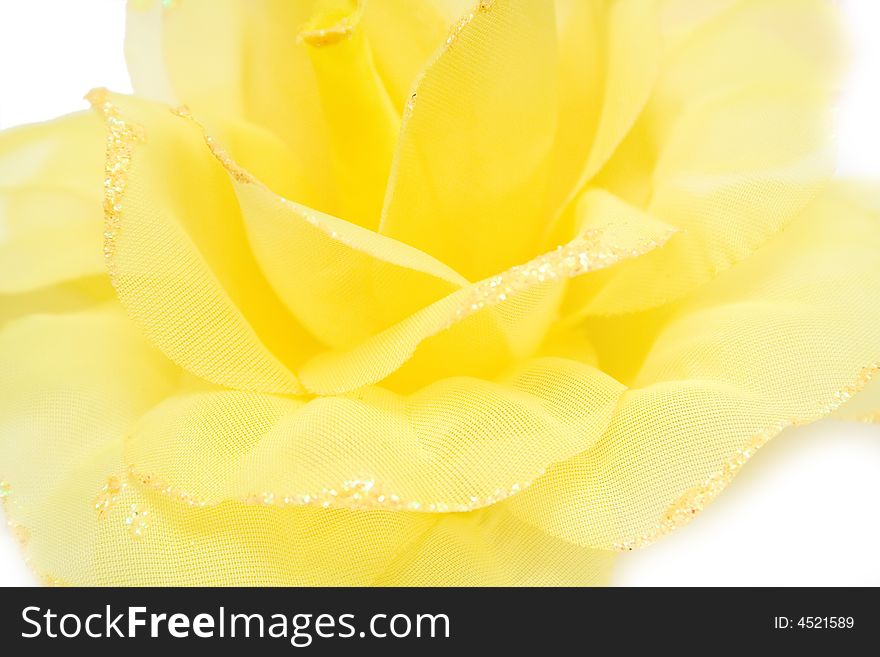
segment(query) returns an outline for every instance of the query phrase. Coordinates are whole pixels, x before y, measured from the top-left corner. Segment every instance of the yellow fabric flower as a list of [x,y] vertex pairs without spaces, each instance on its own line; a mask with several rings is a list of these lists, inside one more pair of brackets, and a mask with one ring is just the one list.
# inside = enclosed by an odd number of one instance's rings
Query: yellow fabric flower
[[[131,2],[126,51],[137,95],[89,94],[95,110],[0,134],[0,475],[6,510],[35,570],[52,581],[82,584],[584,585],[607,582],[614,551],[639,547],[682,524],[711,501],[762,443],[789,425],[813,421],[835,410],[868,383],[880,360],[880,196],[875,186],[830,181],[829,114],[841,67],[837,16],[825,0],[492,0],[250,1],[185,0],[172,3]],[[865,418],[880,411],[880,384],[839,411]]]

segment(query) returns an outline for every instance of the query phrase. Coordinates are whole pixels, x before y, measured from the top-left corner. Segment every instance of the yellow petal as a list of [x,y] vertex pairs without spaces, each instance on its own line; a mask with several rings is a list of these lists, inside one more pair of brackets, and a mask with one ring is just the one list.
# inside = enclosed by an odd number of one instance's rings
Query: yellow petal
[[[634,249],[638,243],[653,240],[663,240],[661,236],[670,237],[678,231],[605,190],[597,188],[589,188],[579,196],[575,204],[574,214],[579,230],[586,230],[597,227],[610,227],[628,236],[619,238],[620,242]],[[574,278],[571,282],[561,309],[561,314],[566,324],[571,325],[582,318],[591,298],[601,291],[606,283],[609,275],[598,272],[593,276]],[[677,241],[682,239],[684,235],[677,235],[664,249],[675,249]],[[647,252],[641,257],[650,257]],[[624,262],[620,267],[627,266]]]
[[105,253],[117,294],[131,316],[142,325],[150,339],[179,365],[208,380],[229,387],[287,393],[300,392],[300,386],[286,363],[295,362],[315,347],[313,342],[270,289],[246,245],[245,230],[227,173],[212,155],[198,127],[175,116],[166,108],[129,97],[92,97],[108,121],[107,171],[110,181],[105,202]]
[[[83,312],[69,315],[37,315],[12,322],[0,331],[0,477],[12,488],[5,504],[10,523],[22,539],[30,538],[26,547],[33,566],[41,572],[59,572],[91,582],[87,572],[96,557],[91,529],[95,524],[95,497],[109,473],[103,460],[108,453],[115,456],[114,469],[121,461],[122,438],[133,419],[175,388],[177,370],[145,341],[138,330],[118,309]],[[105,468],[98,476],[81,478],[98,462]],[[74,491],[79,493],[71,498],[66,493]]]
[[653,307],[686,294],[751,253],[790,221],[825,184],[833,168],[830,145],[830,111],[838,79],[840,30],[834,8],[828,2],[773,0],[760,3],[742,2],[714,16],[683,37],[675,31],[678,19],[665,15],[666,29],[675,33],[653,95],[631,134],[595,181],[666,222],[684,230],[682,235],[669,249],[621,268],[584,307],[584,312],[599,315],[634,311]]
[[[436,521],[428,514],[331,510],[316,508],[276,509],[231,503],[209,508],[197,508],[157,493],[119,477],[121,442],[115,448],[97,452],[79,462],[70,475],[56,484],[42,509],[19,498],[19,486],[14,483],[6,505],[9,518],[25,541],[30,564],[48,583],[85,586],[262,586],[365,586],[384,575],[399,553],[430,530]],[[99,514],[94,506],[108,504]],[[117,493],[109,495],[106,486]]]
[[[880,423],[880,376],[868,383],[863,390],[856,395],[835,412],[834,416],[839,418],[867,422]],[[850,183],[845,185],[846,200],[851,211],[870,214],[874,216],[880,216],[880,196],[876,184],[856,183]]]
[[746,4],[749,0],[706,0],[696,3],[691,0],[662,0],[659,4],[661,11],[661,21],[663,28],[665,40],[675,47],[686,41],[697,30],[703,28],[713,21],[724,17],[727,12]]
[[367,584],[382,575],[400,552],[432,527],[435,521],[427,514],[350,512],[308,508],[282,510],[230,504],[211,509],[197,509],[124,480],[123,439],[134,420],[151,406],[174,391],[178,371],[145,341],[137,329],[119,310],[26,318],[0,331],[0,477],[4,482],[4,506],[12,532],[23,542],[31,566],[48,582],[81,585],[210,584]]
[[399,553],[430,530],[435,521],[427,514],[387,512],[362,512],[313,508],[271,509],[231,503],[209,508],[196,508],[130,483],[111,510],[100,520],[93,541],[108,558],[94,561],[86,577],[79,575],[72,581],[101,585],[138,586],[368,586],[384,574]]
[[647,348],[647,356],[606,435],[590,450],[553,468],[525,492],[509,501],[514,513],[543,530],[585,546],[630,548],[643,545],[687,521],[713,499],[761,444],[787,426],[818,419],[836,409],[858,391],[880,367],[880,323],[875,315],[880,291],[880,212],[849,201],[850,191],[841,187],[824,195],[784,232],[750,258],[671,310],[668,320]]
[[363,4],[352,0],[319,0],[315,15],[297,37],[304,43],[314,70],[324,118],[330,127],[331,146],[326,155],[333,165],[337,202],[334,214],[373,230],[378,226],[385,186],[400,125],[399,116],[378,74],[369,44],[359,23]]
[[498,3],[482,2],[452,32],[445,46],[421,75],[404,120],[385,203],[380,232],[427,251],[472,280],[495,274],[536,254],[546,219],[545,194],[550,177],[547,161],[556,132],[557,95],[555,22],[553,4],[507,0]]
[[92,276],[40,288],[34,291],[15,294],[5,294],[0,297],[0,325],[18,318],[33,314],[62,313],[90,309],[103,305],[113,305],[117,303],[113,289],[106,276]]
[[452,292],[465,286],[467,281],[442,263],[415,248],[281,197],[260,184],[233,182],[251,244],[263,271],[279,296],[298,319],[327,345],[336,348],[350,348]]
[[177,370],[145,342],[136,327],[117,310],[67,316],[26,318],[0,332],[0,477],[4,482],[4,505],[11,529],[23,541],[31,566],[48,582],[81,585],[207,584],[367,584],[381,575],[403,548],[435,524],[429,515],[397,513],[361,513],[315,509],[278,510],[231,504],[211,509],[196,509],[124,480],[123,438],[135,418],[175,389]]
[[611,155],[642,110],[655,82],[662,54],[655,0],[631,0],[613,3],[608,7],[604,34],[605,46],[602,60],[604,80],[600,113],[588,157],[583,168],[578,187],[592,177]]
[[599,367],[599,358],[594,344],[590,339],[586,331],[579,326],[565,326],[560,324],[553,327],[538,350],[537,355],[542,356],[569,358],[587,364]]
[[[31,565],[48,583],[82,585],[344,585],[433,583],[447,585],[460,581],[475,585],[584,584],[606,582],[611,554],[580,549],[539,533],[499,510],[453,515],[299,507],[287,509],[231,503],[205,508],[192,506],[123,477],[123,438],[136,417],[175,389],[177,371],[145,342],[131,322],[115,310],[62,316],[26,318],[0,332],[0,476],[4,482],[4,505],[12,533],[23,542]],[[455,553],[455,577],[447,570]]]
[[[556,0],[559,44],[560,90],[559,125],[555,156],[557,169],[554,175],[555,194],[560,194],[554,212],[562,212],[610,157],[632,126],[647,101],[656,77],[661,57],[660,24],[653,0],[627,0],[611,3],[593,3],[574,0]],[[567,228],[551,226],[548,231],[555,230],[564,237]],[[553,222],[558,218],[554,214],[549,220]]]
[[362,19],[364,28],[374,55],[376,66],[394,106],[400,114],[406,105],[412,83],[426,63],[445,40],[452,25],[472,8],[474,3],[470,0],[422,0],[415,2],[408,0],[368,0]]
[[318,207],[329,212],[336,210],[335,185],[329,159],[330,139],[313,70],[304,44],[298,42],[296,36],[312,15],[315,1],[260,0],[245,3],[238,0],[193,0],[165,8],[161,2],[144,9],[141,3],[129,3],[126,32],[126,58],[136,94],[172,105],[186,104],[200,116],[244,121],[261,126],[282,140],[309,174],[309,186],[317,195]]
[[[120,203],[110,203],[109,257],[120,297],[155,342],[177,363],[209,381],[241,389],[297,393],[300,379],[311,392],[333,395],[377,382],[396,372],[419,348],[419,355],[392,385],[401,390],[413,390],[440,376],[495,374],[514,357],[526,357],[538,346],[552,321],[568,276],[606,267],[658,245],[665,237],[657,226],[602,225],[602,215],[573,243],[495,277],[463,288],[460,277],[418,251],[293,203],[281,203],[294,212],[299,227],[284,213],[273,218],[263,206],[282,202],[259,185],[192,121],[186,121],[159,106],[118,97],[121,114],[147,132],[145,143],[135,144]],[[283,265],[277,245],[264,243],[267,222],[274,221],[283,234],[299,239],[307,232],[313,241],[304,245],[335,248],[359,268],[341,267],[334,299],[371,266],[395,273],[401,289],[410,289],[423,272],[431,277],[421,283],[423,296],[374,308],[378,319],[362,318],[347,331],[331,324],[346,316],[327,311],[327,299],[312,296],[321,290],[319,269],[308,273],[309,281],[290,280],[286,299],[300,300],[296,310],[312,328],[327,330],[329,338],[343,340],[352,345],[321,353],[293,320],[284,325],[285,311],[279,308],[241,237],[238,205],[228,200],[230,184],[239,190],[258,252],[266,252],[265,269]],[[193,161],[186,168],[217,196],[183,196],[155,178],[154,173],[168,162],[165,148],[175,152],[176,161]],[[152,206],[134,214],[128,203],[133,187],[167,195],[168,210],[158,214]],[[253,350],[271,344],[289,354],[283,363],[291,368],[275,373],[272,359],[258,369],[252,368]],[[216,280],[195,290],[182,289],[177,276],[162,275],[163,267],[169,271],[199,269]],[[200,302],[193,313],[188,296],[209,298],[221,294],[235,301],[224,310],[211,307],[217,302]],[[444,292],[442,285],[455,290],[378,333],[374,330]],[[166,253],[157,247],[168,240],[168,230],[181,246]],[[253,342],[244,329],[258,326],[260,342]],[[216,217],[226,217],[228,234],[219,231]],[[231,318],[239,339],[225,337]],[[212,166],[202,160],[209,148],[217,159]],[[284,269],[273,269],[272,281],[283,281]],[[603,229],[597,242],[589,236],[594,228]],[[218,180],[223,164],[229,176],[225,182]]]
[[394,389],[411,390],[442,377],[460,375],[492,377],[515,359],[528,357],[540,346],[556,316],[569,279],[612,267],[624,260],[638,257],[664,244],[670,236],[669,227],[639,215],[635,222],[624,213],[586,212],[580,234],[566,245],[450,294],[351,349],[324,351],[305,363],[299,372],[303,386],[318,394],[338,394],[387,379],[384,384]]
[[[282,136],[293,146],[314,145],[318,150],[308,149],[314,155],[323,147],[324,127],[320,119],[320,105],[306,52],[296,40],[296,35],[312,15],[316,0],[292,3],[281,0],[258,0],[246,3],[239,0],[194,0],[175,4],[130,2],[127,11],[125,55],[136,94],[173,105],[185,103],[201,113],[210,111],[229,117],[248,119]],[[311,124],[319,127],[317,136],[309,139],[305,121],[318,118]],[[289,121],[293,109],[304,121]]]
[[379,220],[384,190],[402,109],[401,92],[437,46],[463,3],[440,0],[398,7],[393,0],[365,3],[352,0],[257,0],[253,2],[192,0],[165,9],[157,2],[151,9],[131,2],[127,19],[126,54],[136,93],[174,105],[185,103],[200,117],[239,120],[259,126],[280,138],[295,156],[315,197],[294,196],[296,201],[374,229]]
[[[553,172],[548,193],[554,200],[551,204],[552,212],[560,215],[573,194],[577,193],[576,185],[589,155],[602,107],[602,87],[605,80],[604,31],[607,27],[608,3],[573,0],[555,0],[558,59],[556,63],[559,79],[558,127],[552,157]],[[569,225],[561,228],[549,224],[544,232],[559,235],[561,241],[571,233]],[[560,219],[552,213],[548,219],[548,224]]]
[[101,121],[90,112],[70,115],[47,123],[18,127],[0,134],[0,294],[18,293],[86,276],[104,273],[101,251],[102,215],[103,145]]
[[386,586],[608,586],[614,553],[580,547],[542,532],[517,519],[500,504],[480,512],[446,515],[428,532],[404,551],[374,584]]
[[586,450],[605,430],[623,386],[593,367],[562,358],[528,361],[496,382],[461,377],[440,380],[410,395],[398,395],[379,388],[367,388],[345,397],[325,397],[306,402],[250,393],[210,392],[174,397],[157,406],[133,429],[125,456],[139,479],[148,481],[162,491],[201,504],[254,499],[272,504],[424,511],[429,512],[464,511],[487,506],[526,487],[547,465]]
[[880,423],[880,378],[875,378],[860,392],[851,400],[835,412],[835,417],[848,420],[854,420],[863,422]]
[[[237,196],[250,243],[262,271],[291,312],[322,342],[334,348],[350,348],[452,292],[466,286],[468,281],[447,266],[415,248],[276,194],[273,190],[296,190],[299,184],[289,176],[292,160],[271,136],[246,123],[223,124],[223,149],[211,136],[214,154],[227,169]],[[226,143],[234,145],[227,153]]]

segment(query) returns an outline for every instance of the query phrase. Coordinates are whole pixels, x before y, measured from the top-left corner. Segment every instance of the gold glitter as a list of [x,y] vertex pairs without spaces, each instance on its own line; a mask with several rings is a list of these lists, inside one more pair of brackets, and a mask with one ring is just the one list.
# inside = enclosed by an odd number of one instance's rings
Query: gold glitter
[[465,289],[462,301],[456,310],[454,320],[450,320],[450,325],[485,308],[505,301],[537,284],[577,277],[583,274],[611,266],[625,257],[637,257],[663,245],[674,232],[670,232],[656,240],[643,240],[636,248],[600,247],[601,230],[591,230],[550,252],[541,255],[522,265],[515,266],[504,272],[475,284]]
[[321,47],[338,43],[350,37],[354,33],[354,28],[351,24],[350,20],[344,19],[332,27],[316,30],[311,30],[300,33],[299,40],[313,47]]
[[30,533],[27,528],[16,522],[8,518],[6,523],[9,530],[13,537],[21,548],[25,547],[30,537]]
[[130,478],[151,489],[155,490],[192,506],[207,506],[205,502],[199,500],[182,489],[176,488],[159,480],[151,474],[138,472],[133,466],[129,466],[128,472]]
[[95,89],[86,94],[86,99],[103,114],[108,130],[105,164],[104,195],[103,207],[104,211],[104,243],[103,252],[106,266],[112,283],[115,284],[116,271],[114,261],[117,240],[120,229],[120,216],[134,144],[145,140],[143,129],[139,126],[128,123],[122,119],[117,109],[109,99],[109,93],[104,89]]
[[[405,499],[382,488],[380,484],[370,477],[356,478],[345,481],[339,487],[328,487],[312,493],[282,494],[266,491],[245,496],[237,500],[248,505],[275,506],[314,506],[327,509],[335,509],[411,511],[425,511],[433,513],[468,512],[497,503],[527,488],[536,479],[545,473],[542,469],[532,479],[514,484],[506,489],[496,489],[492,494],[485,496],[470,496],[464,503],[430,502]],[[211,501],[200,499],[151,475],[138,472],[134,466],[129,466],[129,473],[132,479],[152,489],[175,498],[191,506],[201,507],[217,505],[226,500]]]
[[10,483],[5,481],[0,481],[0,500],[5,500],[12,492],[12,487]]
[[[493,9],[499,0],[480,0],[469,13],[460,18],[450,30],[445,41],[445,47],[447,50],[451,48],[466,28],[474,19],[479,13],[487,13]],[[404,121],[408,120],[412,115],[417,97],[417,91],[423,82],[425,77],[425,71],[422,71],[414,80],[414,90],[407,99],[402,117]]]
[[129,532],[133,537],[138,538],[142,537],[145,531],[148,528],[147,517],[150,513],[137,504],[132,504],[128,514],[125,519],[125,524],[128,528]]
[[118,476],[111,476],[102,487],[96,497],[94,507],[99,517],[103,517],[118,501],[123,489],[125,485]]
[[666,510],[658,524],[650,531],[633,539],[615,544],[614,549],[621,551],[630,551],[650,545],[663,536],[688,523],[724,490],[740,470],[762,446],[785,429],[810,423],[833,413],[866,385],[880,370],[880,363],[874,363],[860,371],[854,383],[834,393],[831,401],[819,410],[814,418],[810,419],[793,418],[769,427],[753,438],[722,465],[721,469],[711,475],[700,484],[688,490]]
[[183,118],[192,119],[193,117],[192,113],[190,109],[187,105],[184,104],[179,106],[170,108],[171,113],[179,117]]
[[314,215],[312,211],[284,197],[277,196],[277,202],[292,212],[312,226],[322,232],[333,240],[338,242],[343,245],[356,250],[360,250],[360,246],[345,237],[335,230],[328,226],[326,221]]
[[404,116],[407,118],[411,116],[414,110],[417,97],[417,93],[413,92],[408,98],[405,105]]
[[455,42],[463,31],[473,20],[476,14],[475,10],[471,12],[459,19],[457,23],[453,27],[447,37],[445,43],[447,47],[452,47]]
[[496,5],[495,0],[480,0],[474,8],[467,14],[458,20],[449,33],[445,42],[447,47],[451,47],[456,41],[468,25],[473,21],[477,14],[482,13],[488,13]]
[[355,10],[344,16],[332,25],[314,29],[307,27],[297,36],[297,42],[306,44],[313,47],[322,47],[339,43],[351,37],[355,31],[363,13],[364,1],[360,0]]
[[251,174],[237,164],[222,147],[220,147],[210,135],[205,135],[205,140],[212,153],[239,183],[254,183],[255,179]]
[[211,152],[220,163],[233,177],[237,182],[244,183],[255,183],[256,179],[233,159],[223,147],[218,144],[214,138],[206,133],[204,127],[193,115],[189,107],[185,105],[170,109],[172,114],[191,121],[200,128],[206,143]]

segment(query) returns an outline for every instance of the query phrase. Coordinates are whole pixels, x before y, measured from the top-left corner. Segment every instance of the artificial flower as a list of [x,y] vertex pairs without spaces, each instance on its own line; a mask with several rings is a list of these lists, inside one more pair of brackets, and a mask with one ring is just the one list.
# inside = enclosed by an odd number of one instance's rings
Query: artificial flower
[[131,2],[126,51],[136,95],[90,92],[92,110],[0,135],[0,475],[8,520],[25,544],[30,564],[49,581],[75,584],[578,585],[607,583],[615,552],[641,547],[688,521],[721,491],[760,445],[788,426],[816,420],[834,411],[864,418],[880,410],[878,390],[862,393],[880,362],[880,204],[876,187],[832,180],[828,121],[842,71],[840,28],[833,5],[822,0],[449,0]]

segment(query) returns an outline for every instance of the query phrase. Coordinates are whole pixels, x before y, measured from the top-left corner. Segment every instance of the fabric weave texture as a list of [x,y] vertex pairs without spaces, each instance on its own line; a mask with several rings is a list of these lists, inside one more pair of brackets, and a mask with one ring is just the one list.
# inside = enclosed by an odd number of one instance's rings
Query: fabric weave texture
[[702,512],[764,443],[786,428],[831,416],[870,421],[880,412],[880,210],[880,185],[834,178],[830,117],[846,66],[846,39],[833,3],[823,0],[196,0],[129,2],[126,49],[135,95],[93,90],[91,110],[0,133],[0,492],[10,526],[23,544],[30,565],[48,583],[83,585],[605,585],[616,553],[646,546]]

